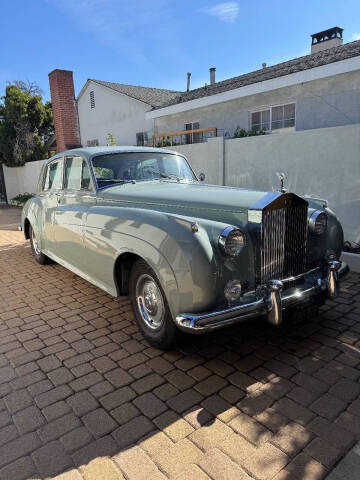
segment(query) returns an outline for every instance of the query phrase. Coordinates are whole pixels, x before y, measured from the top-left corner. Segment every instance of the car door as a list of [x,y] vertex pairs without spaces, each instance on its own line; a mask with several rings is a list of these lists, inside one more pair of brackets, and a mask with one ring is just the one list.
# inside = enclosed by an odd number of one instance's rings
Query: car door
[[54,234],[60,258],[64,260],[73,266],[83,271],[84,269],[84,220],[90,206],[96,203],[96,197],[88,166],[87,160],[80,156],[67,156],[64,160],[64,187],[56,209]]
[[42,203],[42,218],[40,223],[42,226],[42,232],[39,231],[42,243],[41,247],[44,251],[48,251],[58,256],[56,241],[55,242],[54,232],[55,212],[60,198],[62,194],[63,180],[63,158],[61,157],[55,159],[47,165],[43,190],[40,195]]

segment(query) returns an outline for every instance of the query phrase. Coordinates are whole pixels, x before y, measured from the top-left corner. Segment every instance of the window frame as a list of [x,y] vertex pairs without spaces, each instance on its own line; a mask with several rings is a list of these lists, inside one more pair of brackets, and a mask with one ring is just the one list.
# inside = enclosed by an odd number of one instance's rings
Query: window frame
[[[63,176],[63,190],[67,192],[96,192],[96,189],[94,188],[93,173],[89,163],[87,159],[82,156],[78,154],[74,155],[67,155],[64,157]],[[66,160],[69,158],[79,158],[82,160],[82,164],[80,182],[80,186],[81,188],[81,184],[84,167],[84,161],[89,171],[89,176],[90,180],[89,187],[85,189],[86,188],[73,189],[75,188],[65,188],[65,178]]]
[[[200,141],[196,142],[194,142],[194,133],[185,134],[185,137],[189,136],[190,138],[191,136],[191,142],[185,144],[190,144],[203,143],[203,132],[196,134],[195,135],[199,135],[199,137]],[[186,125],[191,125],[191,129],[189,130],[194,130],[194,124],[198,124],[199,125],[197,129],[200,129],[200,121],[191,121],[189,122],[184,122],[184,131],[186,131]]]
[[[42,185],[42,191],[46,193],[50,193],[54,191],[62,191],[64,187],[64,156],[59,156],[61,157],[57,157],[52,160],[47,164],[45,169],[44,174]],[[47,181],[47,175],[51,165],[56,162],[57,162],[61,164],[62,172],[62,183],[61,188],[53,189],[54,188],[45,189],[46,179]]]
[[[270,111],[269,126],[269,130],[266,130],[266,132],[271,133],[279,131],[279,132],[284,131],[296,131],[296,101],[287,101],[287,102],[269,105],[265,105],[249,111],[249,130],[253,130],[252,123],[252,114],[268,110]],[[272,130],[272,109],[278,107],[284,107],[288,105],[294,105],[295,109],[294,118],[294,126],[290,127],[283,127],[276,129]]]

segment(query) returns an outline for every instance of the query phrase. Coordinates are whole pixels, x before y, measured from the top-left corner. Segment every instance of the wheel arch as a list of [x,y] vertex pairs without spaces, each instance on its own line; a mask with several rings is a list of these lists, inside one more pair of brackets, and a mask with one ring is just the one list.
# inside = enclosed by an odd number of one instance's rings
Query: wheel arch
[[140,250],[129,251],[129,250],[121,252],[117,257],[114,264],[113,272],[115,289],[118,296],[129,294],[129,282],[131,270],[134,264],[138,260],[143,260],[154,272],[164,292],[170,309],[173,315],[177,314],[179,307],[179,290],[175,273],[166,259],[160,252],[154,249],[147,253]]
[[129,283],[130,273],[132,268],[134,264],[137,260],[141,259],[145,261],[142,257],[134,253],[130,252],[126,252],[119,255],[116,260],[114,266],[114,281],[118,295],[120,296],[129,294]]
[[30,220],[27,218],[25,218],[24,223],[24,235],[26,240],[30,239],[30,225],[31,227]]

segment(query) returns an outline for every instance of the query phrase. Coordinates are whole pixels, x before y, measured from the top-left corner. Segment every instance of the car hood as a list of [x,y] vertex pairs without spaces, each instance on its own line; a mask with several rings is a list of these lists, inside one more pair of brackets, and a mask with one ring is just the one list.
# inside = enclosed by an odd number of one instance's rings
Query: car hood
[[180,183],[169,181],[147,181],[134,184],[129,183],[106,188],[97,195],[108,201],[137,203],[143,205],[151,205],[168,207],[187,208],[206,209],[230,211],[245,211],[269,192],[229,187],[192,183]]

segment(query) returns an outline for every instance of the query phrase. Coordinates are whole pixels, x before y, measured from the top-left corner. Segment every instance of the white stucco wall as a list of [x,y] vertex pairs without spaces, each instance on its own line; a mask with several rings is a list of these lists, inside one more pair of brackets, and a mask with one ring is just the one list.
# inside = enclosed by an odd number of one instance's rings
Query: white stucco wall
[[[277,171],[285,172],[289,178],[285,181],[287,190],[303,195],[311,195],[326,199],[343,224],[346,239],[360,243],[360,124],[355,125],[326,128],[290,133],[286,135],[270,135],[227,140],[220,138],[212,139],[205,144],[178,146],[171,148],[186,155],[197,174],[203,171],[206,175],[206,182],[241,187],[274,190],[278,188]],[[225,183],[223,180],[220,151],[224,145],[224,155]]]
[[8,202],[19,194],[28,193],[36,193],[39,176],[42,167],[46,160],[38,160],[40,161],[28,162],[22,167],[15,167],[11,168],[3,166],[6,190]]
[[[91,81],[78,98],[78,111],[81,141],[83,146],[87,146],[87,141],[97,139],[100,145],[107,145],[106,137],[110,132],[118,145],[136,145],[136,133],[139,132],[152,130],[152,120],[145,120],[145,112],[151,108],[149,105],[121,94],[109,88]],[[90,91],[94,91],[95,104],[95,108],[90,108]]]

